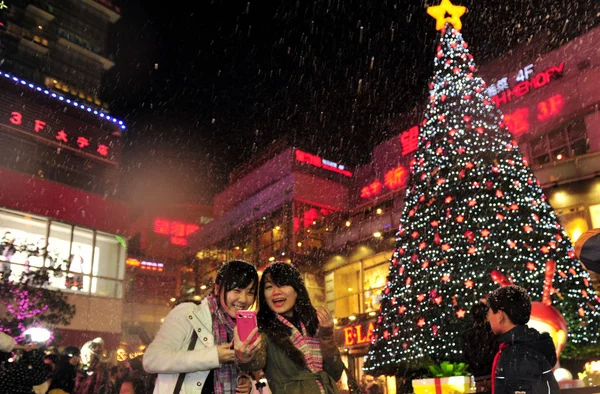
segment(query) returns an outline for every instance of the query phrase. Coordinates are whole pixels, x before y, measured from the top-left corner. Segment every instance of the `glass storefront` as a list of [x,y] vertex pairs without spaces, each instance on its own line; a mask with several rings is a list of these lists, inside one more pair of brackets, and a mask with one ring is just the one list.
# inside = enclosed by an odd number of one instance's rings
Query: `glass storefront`
[[379,310],[381,295],[386,283],[392,251],[388,251],[373,255],[345,265],[325,274],[326,298],[328,307],[334,316],[340,318],[358,314],[373,312]]
[[62,272],[57,275],[51,274],[49,287],[75,293],[116,298],[123,298],[122,290],[125,264],[126,249],[114,235],[12,211],[0,209],[0,258],[1,264],[0,273],[11,280],[17,280],[24,271],[43,267],[60,268]]

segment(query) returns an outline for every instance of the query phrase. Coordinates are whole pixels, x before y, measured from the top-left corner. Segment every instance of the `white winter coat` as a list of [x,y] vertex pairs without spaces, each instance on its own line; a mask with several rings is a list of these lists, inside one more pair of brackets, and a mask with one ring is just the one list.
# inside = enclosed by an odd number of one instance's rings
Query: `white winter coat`
[[0,332],[0,351],[5,352],[12,352],[16,344],[13,338],[3,332]]
[[[179,373],[187,373],[180,394],[200,394],[210,371],[220,367],[217,349],[212,331],[212,318],[206,298],[198,305],[191,303],[183,303],[177,306],[167,315],[154,340],[147,348],[143,357],[143,366],[147,373],[159,373],[153,394],[173,394]],[[193,330],[197,331],[198,337],[194,350],[187,351]],[[226,394],[232,388],[225,388]]]

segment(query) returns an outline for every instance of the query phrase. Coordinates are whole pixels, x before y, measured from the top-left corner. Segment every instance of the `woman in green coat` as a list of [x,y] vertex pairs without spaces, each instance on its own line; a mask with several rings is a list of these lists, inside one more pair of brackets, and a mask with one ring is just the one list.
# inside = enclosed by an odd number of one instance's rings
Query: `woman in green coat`
[[272,394],[339,394],[336,383],[342,375],[344,367],[333,337],[333,318],[326,308],[315,309],[312,305],[300,272],[288,263],[276,262],[266,268],[260,281],[258,323],[262,337],[259,350],[254,347],[258,341],[251,343],[251,337],[241,343],[236,331],[234,345],[241,370],[251,372],[263,370]]

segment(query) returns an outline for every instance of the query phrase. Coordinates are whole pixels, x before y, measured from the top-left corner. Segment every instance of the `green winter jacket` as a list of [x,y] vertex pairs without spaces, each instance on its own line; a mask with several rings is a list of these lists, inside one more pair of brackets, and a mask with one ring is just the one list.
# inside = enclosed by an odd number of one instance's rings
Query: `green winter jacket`
[[327,329],[320,328],[317,336],[320,340],[321,350],[323,358],[323,371],[316,373],[311,373],[306,364],[304,357],[292,343],[290,337],[262,332],[262,346],[253,360],[246,364],[239,364],[241,370],[248,372],[263,370],[273,394],[321,394],[317,381],[318,380],[322,383],[326,394],[339,394],[336,383],[340,378],[344,369],[344,365],[341,359],[339,351],[333,339],[333,328]]

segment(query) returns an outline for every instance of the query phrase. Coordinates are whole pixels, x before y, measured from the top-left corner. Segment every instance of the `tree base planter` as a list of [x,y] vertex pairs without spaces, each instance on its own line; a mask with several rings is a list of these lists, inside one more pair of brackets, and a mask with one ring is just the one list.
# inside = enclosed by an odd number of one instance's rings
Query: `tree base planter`
[[453,377],[418,379],[412,381],[413,389],[415,394],[448,394],[467,393],[471,392],[471,376],[453,376]]

